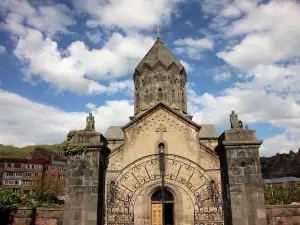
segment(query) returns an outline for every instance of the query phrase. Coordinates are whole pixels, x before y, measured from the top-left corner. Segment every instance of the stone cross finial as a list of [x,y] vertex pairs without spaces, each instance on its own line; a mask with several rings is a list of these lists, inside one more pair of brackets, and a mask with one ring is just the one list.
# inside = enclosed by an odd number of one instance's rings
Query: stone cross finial
[[89,113],[89,116],[86,117],[86,126],[85,130],[90,131],[95,131],[95,123],[94,116],[92,116],[92,113]]
[[239,126],[238,115],[234,113],[236,112],[234,111],[232,111],[232,113],[230,115],[231,129],[235,128],[239,128]]
[[163,140],[163,132],[167,132],[167,130],[161,123],[158,128],[157,127],[156,132],[159,132],[160,133],[159,137],[160,135],[160,140]]
[[161,30],[159,26],[158,26],[156,30],[155,30],[157,33],[157,38],[160,38],[160,34],[162,30]]

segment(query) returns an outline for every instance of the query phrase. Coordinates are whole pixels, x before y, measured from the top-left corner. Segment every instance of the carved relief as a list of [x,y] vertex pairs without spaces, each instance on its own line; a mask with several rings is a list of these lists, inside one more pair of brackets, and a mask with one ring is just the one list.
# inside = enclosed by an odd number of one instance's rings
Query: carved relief
[[[170,184],[175,185],[188,194],[192,202],[194,210],[194,220],[195,224],[223,224],[222,195],[221,191],[220,170],[216,169],[208,170],[204,170],[196,163],[184,157],[170,154],[165,154],[165,164],[167,167],[165,178]],[[158,170],[159,158],[157,154],[153,154],[139,159],[126,166],[115,179],[111,179],[111,175],[115,177],[115,174],[108,171],[106,181],[107,186],[106,209],[106,224],[134,224],[134,202],[138,195],[148,186],[155,182],[159,183],[161,178]]]
[[85,161],[81,160],[82,161],[79,161],[76,167],[76,170],[82,169],[86,169],[87,167],[87,165]]
[[240,167],[255,166],[256,160],[252,158],[238,158],[240,159],[235,159],[232,164],[233,167]]

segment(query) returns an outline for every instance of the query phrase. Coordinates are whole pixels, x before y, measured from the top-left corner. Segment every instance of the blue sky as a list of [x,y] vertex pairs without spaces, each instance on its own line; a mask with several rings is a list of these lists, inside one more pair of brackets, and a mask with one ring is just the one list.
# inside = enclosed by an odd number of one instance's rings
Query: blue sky
[[109,125],[124,125],[133,113],[133,86],[132,77],[135,67],[153,44],[157,35],[154,31],[158,25],[162,28],[161,38],[168,47],[184,65],[188,74],[188,83],[187,88],[189,113],[194,116],[193,120],[199,123],[215,123],[221,132],[229,128],[229,113],[235,109],[241,120],[248,124],[250,129],[256,129],[258,138],[265,140],[259,151],[264,155],[269,156],[279,152],[287,152],[300,149],[300,24],[300,1],[284,0],[263,1],[259,0],[96,0],[39,1],[1,0],[0,8],[0,143],[21,146],[27,145],[60,143],[69,129],[84,128],[86,114],[91,110],[95,115],[97,131],[105,132]]

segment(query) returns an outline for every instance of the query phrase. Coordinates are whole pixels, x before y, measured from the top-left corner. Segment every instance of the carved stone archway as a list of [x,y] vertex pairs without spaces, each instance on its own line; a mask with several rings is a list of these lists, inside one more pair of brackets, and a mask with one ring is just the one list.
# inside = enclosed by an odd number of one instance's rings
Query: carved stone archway
[[[219,173],[219,170],[205,170],[196,163],[188,159],[181,156],[170,154],[165,154],[165,163],[166,167],[165,180],[170,184],[178,187],[186,192],[190,197],[194,207],[194,224],[203,224],[214,221],[215,224],[223,224],[222,196],[221,191],[221,186],[219,182],[212,180],[208,174]],[[134,203],[138,195],[150,184],[161,179],[159,171],[159,154],[153,154],[141,158],[131,163],[122,170],[115,179],[111,179],[108,171],[107,176],[107,180],[111,180],[107,188],[106,209],[106,224],[134,224]]]

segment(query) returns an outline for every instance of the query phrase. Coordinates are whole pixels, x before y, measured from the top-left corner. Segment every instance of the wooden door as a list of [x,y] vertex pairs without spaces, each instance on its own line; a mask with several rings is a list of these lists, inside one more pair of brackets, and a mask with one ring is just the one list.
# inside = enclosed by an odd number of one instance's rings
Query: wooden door
[[162,216],[162,204],[152,204],[152,225],[161,225],[163,224],[162,219],[163,219]]

